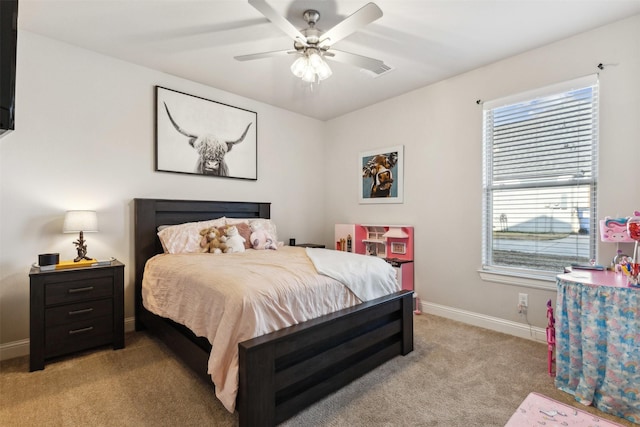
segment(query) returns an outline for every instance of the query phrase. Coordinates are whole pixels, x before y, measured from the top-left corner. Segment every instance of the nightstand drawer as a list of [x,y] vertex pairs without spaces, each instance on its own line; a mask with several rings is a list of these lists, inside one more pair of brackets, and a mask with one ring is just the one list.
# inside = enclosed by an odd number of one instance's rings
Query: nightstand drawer
[[113,292],[113,279],[110,277],[100,277],[89,279],[46,284],[45,293],[45,305],[50,305],[55,304],[72,302],[105,297],[110,297]]
[[70,323],[46,329],[45,336],[45,353],[50,357],[113,342],[113,318],[110,312],[107,316]]
[[46,309],[45,316],[45,327],[47,328],[74,322],[87,320],[109,315],[111,315],[113,302],[111,299],[96,300],[65,305]]

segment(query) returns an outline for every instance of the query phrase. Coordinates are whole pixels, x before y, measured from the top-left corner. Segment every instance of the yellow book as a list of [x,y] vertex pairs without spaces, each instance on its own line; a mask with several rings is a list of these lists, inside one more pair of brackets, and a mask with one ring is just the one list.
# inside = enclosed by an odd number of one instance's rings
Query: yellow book
[[84,259],[77,262],[75,262],[72,260],[64,260],[59,262],[56,266],[56,270],[75,268],[87,267],[93,265],[98,261],[95,259],[86,260]]

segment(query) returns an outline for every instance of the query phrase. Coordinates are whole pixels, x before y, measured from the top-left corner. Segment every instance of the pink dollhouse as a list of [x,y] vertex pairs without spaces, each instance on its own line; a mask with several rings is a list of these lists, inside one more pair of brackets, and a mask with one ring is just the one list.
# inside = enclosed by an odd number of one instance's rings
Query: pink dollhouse
[[396,269],[398,280],[404,290],[414,290],[414,253],[414,231],[412,226],[402,225],[343,224],[335,224],[335,250],[342,250],[379,257],[384,259]]

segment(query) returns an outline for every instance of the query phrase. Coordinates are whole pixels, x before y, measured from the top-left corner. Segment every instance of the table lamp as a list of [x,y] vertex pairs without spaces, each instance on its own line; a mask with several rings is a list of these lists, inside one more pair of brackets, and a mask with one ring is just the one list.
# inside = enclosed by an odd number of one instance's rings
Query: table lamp
[[92,259],[86,255],[87,251],[87,246],[83,234],[85,232],[98,232],[97,219],[97,215],[95,211],[81,210],[72,210],[66,212],[64,221],[63,230],[64,233],[70,233],[79,232],[79,239],[73,242],[77,249],[77,256],[74,260],[74,262],[78,262],[84,259],[88,261]]

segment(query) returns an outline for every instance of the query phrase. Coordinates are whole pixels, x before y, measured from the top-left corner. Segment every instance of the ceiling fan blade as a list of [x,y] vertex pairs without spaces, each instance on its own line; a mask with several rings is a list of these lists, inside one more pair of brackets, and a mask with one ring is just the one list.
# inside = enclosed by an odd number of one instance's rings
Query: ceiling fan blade
[[353,33],[362,27],[378,19],[383,16],[382,10],[374,3],[368,3],[351,15],[349,16],[329,30],[322,34],[319,42],[323,47],[330,46]]
[[248,0],[249,4],[262,13],[265,17],[293,39],[305,46],[308,46],[305,36],[287,20],[276,12],[271,6],[267,4],[265,0]]
[[282,51],[273,51],[254,54],[235,56],[234,59],[241,61],[246,61],[267,58],[271,58],[281,56],[298,53],[296,50],[290,51],[284,50]]
[[324,57],[328,59],[347,64],[371,71],[378,74],[381,68],[387,68],[387,67],[382,60],[372,58],[342,51],[332,49],[329,51],[324,53]]

